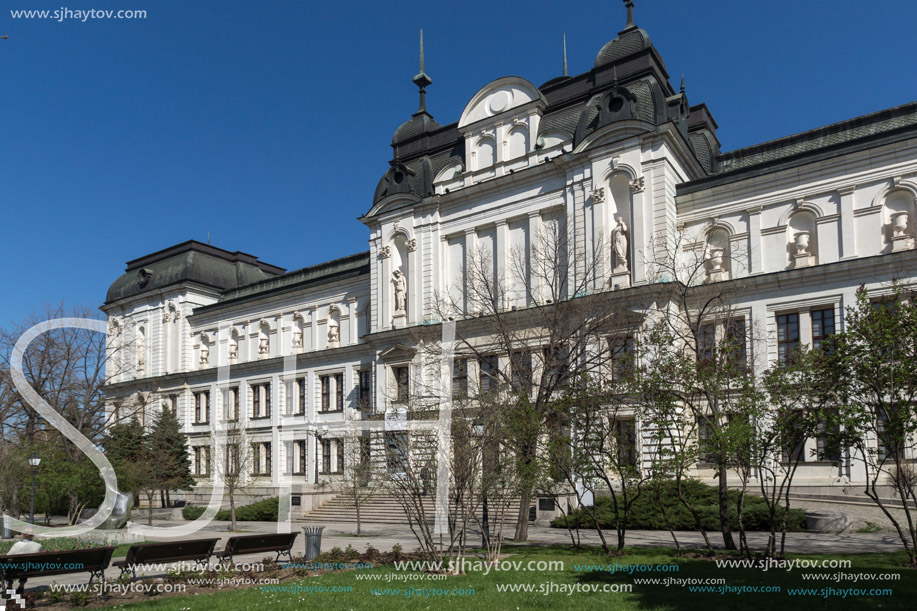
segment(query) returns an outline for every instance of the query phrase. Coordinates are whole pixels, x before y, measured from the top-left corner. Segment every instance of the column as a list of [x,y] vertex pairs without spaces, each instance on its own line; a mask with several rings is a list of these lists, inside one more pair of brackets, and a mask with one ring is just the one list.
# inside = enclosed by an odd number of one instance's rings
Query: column
[[349,326],[350,331],[349,344],[356,344],[358,340],[358,318],[357,301],[356,297],[349,297],[347,301],[350,322]]
[[842,259],[852,258],[856,256],[854,209],[854,196],[855,186],[848,186],[837,189],[840,197],[839,218],[841,241],[840,255]]
[[528,213],[529,260],[530,258],[530,276],[529,280],[531,296],[528,301],[527,305],[532,305],[531,301],[533,298],[535,302],[540,304],[543,301],[540,293],[541,288],[538,278],[539,273],[543,268],[543,264],[539,261],[543,255],[542,219],[539,211],[534,211]]
[[[748,211],[749,225],[749,232],[748,264],[749,274],[761,273],[763,269],[761,246],[761,217],[762,207],[757,207]],[[735,270],[733,270],[733,275],[735,274]]]

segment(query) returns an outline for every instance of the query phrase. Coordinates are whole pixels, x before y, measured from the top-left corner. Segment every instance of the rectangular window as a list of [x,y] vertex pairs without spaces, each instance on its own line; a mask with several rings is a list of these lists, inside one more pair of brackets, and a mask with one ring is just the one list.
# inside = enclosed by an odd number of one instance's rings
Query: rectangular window
[[336,440],[337,468],[337,473],[342,473],[344,470],[344,464],[345,460],[344,451],[344,440]]
[[396,402],[401,403],[407,403],[409,399],[409,366],[399,366],[393,368],[393,373],[395,378],[396,388]]
[[716,343],[715,326],[712,322],[701,326],[698,335],[698,361],[701,363],[712,363],[715,359],[715,349]]
[[331,376],[325,375],[320,377],[321,393],[321,412],[327,412],[331,411]]
[[370,410],[372,406],[372,374],[371,370],[362,370],[358,372],[359,378],[359,393],[360,409],[366,410]]
[[512,354],[511,364],[512,384],[514,392],[530,393],[532,388],[532,357],[530,352],[526,351],[517,351]]
[[702,463],[711,463],[715,461],[715,430],[712,418],[701,416],[697,418],[698,454],[698,461]]
[[805,449],[806,436],[805,429],[805,413],[801,410],[795,410],[782,416],[786,424],[785,428],[786,432],[780,441],[781,445],[782,462],[787,463],[806,462]]
[[609,338],[609,344],[612,379],[620,381],[628,377],[633,374],[635,362],[635,340],[632,335]]
[[306,399],[307,395],[306,390],[306,378],[302,377],[296,380],[296,383],[298,395],[296,403],[296,408],[293,415],[304,415],[306,410]]
[[799,321],[799,317],[798,313],[789,313],[776,316],[777,330],[778,364],[783,365],[788,364],[792,356],[792,352],[798,347],[800,340]]
[[554,387],[563,384],[568,376],[569,372],[569,356],[568,349],[564,346],[548,346],[543,349],[543,359],[545,375],[542,378],[549,387]]
[[901,459],[905,458],[905,444],[907,435],[897,406],[884,404],[876,407],[876,424],[878,457],[881,461],[890,460],[895,460],[896,457]]
[[489,355],[481,358],[479,362],[480,375],[479,376],[479,384],[480,394],[485,395],[495,391],[497,387],[499,371],[498,357],[495,355]]
[[467,396],[468,388],[468,363],[467,359],[461,358],[455,358],[453,362],[452,383],[452,397],[454,400],[463,398]]
[[209,399],[210,395],[209,391],[202,391],[194,393],[195,401],[195,424],[207,424],[209,421]]
[[228,389],[226,405],[226,417],[227,421],[232,422],[238,421],[240,404],[240,394],[239,387],[233,387]]
[[740,318],[727,321],[724,331],[724,342],[725,358],[732,364],[739,368],[744,369],[747,365],[747,355],[746,351],[747,341],[745,320]]
[[306,466],[306,440],[298,440],[291,443],[288,450],[287,469],[289,474],[296,475],[304,475]]
[[836,436],[839,430],[838,423],[829,423],[825,421],[819,421],[816,429],[817,461],[839,462],[841,458],[841,454],[840,449],[836,443],[832,443],[832,436]]
[[269,418],[271,414],[271,386],[269,382],[260,384],[252,385],[253,397],[252,419],[256,419]]
[[328,439],[321,439],[322,449],[322,473],[331,473],[332,459],[332,440]]
[[232,444],[225,447],[225,474],[231,476],[236,476],[239,472],[239,448],[238,444]]
[[205,477],[210,475],[210,446],[198,446],[194,448],[194,475]]
[[344,373],[339,373],[334,375],[335,383],[335,406],[337,411],[342,411],[344,407],[344,398],[345,394],[344,383]]
[[614,422],[614,432],[617,454],[619,465],[625,465],[632,466],[637,464],[637,441],[635,419],[616,419]]
[[811,312],[812,332],[812,345],[813,349],[820,348],[827,338],[835,333],[835,323],[834,308],[815,310]]
[[271,445],[268,441],[264,443],[256,443],[252,445],[253,457],[253,469],[252,474],[258,476],[271,476]]

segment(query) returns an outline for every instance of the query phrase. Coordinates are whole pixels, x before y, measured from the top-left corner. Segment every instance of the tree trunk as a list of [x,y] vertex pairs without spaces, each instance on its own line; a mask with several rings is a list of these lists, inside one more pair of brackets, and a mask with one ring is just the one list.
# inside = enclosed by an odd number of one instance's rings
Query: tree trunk
[[520,501],[519,509],[514,537],[514,541],[521,542],[527,540],[528,528],[529,507],[531,503],[532,493],[532,486],[526,486],[522,493]]
[[361,534],[361,514],[360,507],[361,503],[356,500],[357,497],[355,496],[355,510],[356,508],[357,526],[356,535],[359,537]]
[[721,463],[719,470],[718,482],[719,496],[719,510],[721,527],[725,549],[729,550],[733,550],[737,549],[732,534],[729,517],[728,506],[729,497],[728,496],[727,467]]

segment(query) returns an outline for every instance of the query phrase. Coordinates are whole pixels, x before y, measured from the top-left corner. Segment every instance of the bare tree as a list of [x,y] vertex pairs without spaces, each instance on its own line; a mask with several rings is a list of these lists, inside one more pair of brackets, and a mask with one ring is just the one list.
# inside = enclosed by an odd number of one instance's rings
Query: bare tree
[[384,474],[379,471],[377,463],[372,460],[370,448],[371,437],[363,434],[358,430],[353,430],[343,438],[344,458],[343,469],[337,480],[344,497],[353,505],[356,512],[357,524],[357,536],[361,535],[362,516],[361,511],[380,487],[384,479]]
[[229,499],[229,506],[231,523],[230,530],[237,531],[236,507],[238,496],[246,490],[251,482],[252,455],[249,435],[241,421],[240,414],[236,413],[235,418],[227,420],[224,425],[224,433],[213,436],[212,443],[212,455],[215,459],[215,476],[222,484]]
[[[556,223],[533,237],[530,251],[514,250],[508,254],[504,267],[499,269],[492,254],[482,249],[470,252],[461,287],[454,287],[436,301],[437,315],[444,320],[457,319],[457,347],[482,367],[481,379],[495,389],[496,403],[481,396],[481,410],[499,409],[509,426],[502,428],[507,437],[503,442],[517,462],[514,471],[520,483],[520,498],[514,537],[519,542],[527,538],[529,508],[538,478],[538,446],[552,411],[551,406],[576,372],[597,370],[608,357],[609,347],[605,337],[631,315],[622,293],[609,292],[601,257],[588,261],[582,258],[571,259],[573,251],[562,223]],[[599,242],[595,251],[604,252],[605,247]]]

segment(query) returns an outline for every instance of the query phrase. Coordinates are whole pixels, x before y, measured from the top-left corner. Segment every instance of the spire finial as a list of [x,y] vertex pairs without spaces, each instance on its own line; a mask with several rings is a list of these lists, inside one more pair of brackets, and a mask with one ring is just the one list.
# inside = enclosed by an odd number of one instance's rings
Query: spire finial
[[613,85],[616,86],[618,85],[618,78],[616,70],[616,65],[614,65],[613,68]]
[[680,94],[684,95],[686,90],[685,87],[685,76],[686,75],[682,74],[680,90]]
[[411,80],[419,87],[420,101],[418,113],[426,113],[425,95],[426,93],[425,88],[432,83],[432,79],[424,72],[424,57],[423,36],[423,32],[421,28],[420,33],[420,72]]
[[567,61],[566,43],[565,32],[563,35],[563,76],[568,76]]
[[634,22],[633,11],[634,4],[633,0],[624,0],[627,10],[627,21],[625,29],[630,28],[635,26]]

